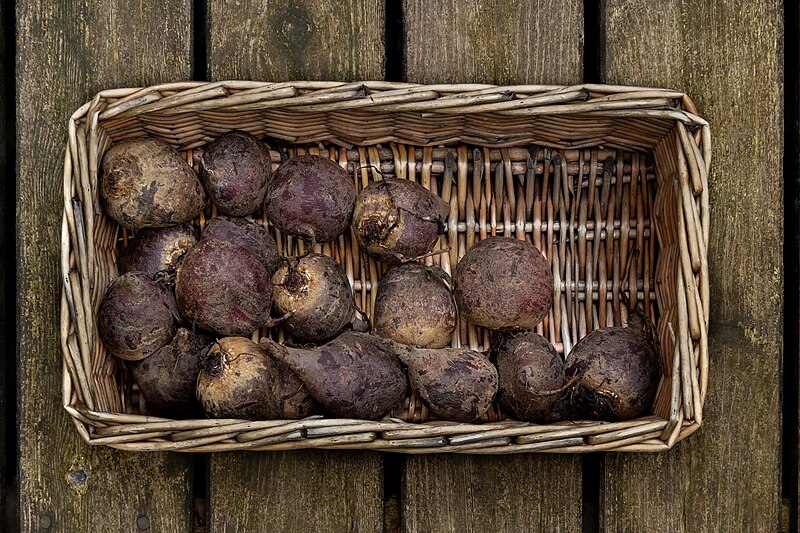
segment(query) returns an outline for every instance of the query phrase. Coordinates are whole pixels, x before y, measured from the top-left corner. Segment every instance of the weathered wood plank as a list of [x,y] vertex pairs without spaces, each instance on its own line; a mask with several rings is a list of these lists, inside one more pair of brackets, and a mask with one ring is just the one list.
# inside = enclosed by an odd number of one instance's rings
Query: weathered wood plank
[[385,8],[383,1],[365,0],[303,0],[299,1],[277,0],[239,0],[235,2],[213,1],[209,3],[209,74],[212,79],[253,79],[269,81],[298,80],[338,80],[345,81],[384,79],[384,30]]
[[[800,39],[784,38],[784,65],[789,67],[785,73],[785,89],[786,93],[784,114],[786,123],[785,138],[784,188],[786,212],[785,244],[784,253],[786,300],[784,310],[785,323],[784,342],[784,396],[783,461],[785,477],[783,481],[784,495],[781,531],[797,531],[800,518],[800,462],[797,458],[800,454],[800,324],[800,71],[795,67],[800,59]],[[800,5],[787,1],[784,5],[785,19],[784,35],[795,36],[800,29]]]
[[[299,79],[359,80],[384,78],[384,2],[365,0],[304,0],[299,2],[242,0],[233,4],[216,0],[209,2],[209,35],[208,70],[212,79],[256,79],[276,81]],[[293,531],[380,531],[383,524],[383,462],[380,454],[372,452],[295,451],[276,453],[233,453],[212,455],[209,482],[211,487],[208,517],[209,531]]]
[[580,459],[575,457],[564,458],[532,454],[518,457],[459,456],[453,457],[427,456],[407,458],[403,487],[402,522],[404,531],[501,532],[532,531],[580,531],[582,518],[581,499],[581,476]]
[[[789,501],[784,511],[785,531],[797,530],[800,526],[800,458],[800,373],[800,71],[791,67],[785,74],[787,94],[785,116],[787,122],[786,149],[784,168],[787,172],[785,190],[788,197],[785,205],[793,214],[787,213],[787,221],[794,222],[785,229],[787,244],[784,261],[787,266],[787,300],[785,310],[786,337],[785,356],[791,358],[784,364],[785,383],[794,383],[784,388],[784,395],[792,395],[784,405],[787,409],[785,419],[794,421],[794,435],[790,434],[791,424],[784,428],[784,466],[789,466],[791,474],[787,474],[786,483]],[[785,3],[784,7],[786,19],[784,34],[795,35],[800,31],[800,7],[795,3]],[[786,48],[784,65],[796,65],[800,57],[800,39],[784,39]]]
[[212,457],[210,475],[210,503],[208,525],[210,532],[305,531],[380,531],[383,523],[383,482],[380,453],[372,452],[336,452],[309,450],[305,451],[217,454]]
[[783,30],[782,3],[776,0],[757,2],[718,0],[712,2],[621,0],[608,0],[604,20],[607,46],[604,79],[608,83],[661,86],[687,90],[711,125],[714,154],[710,179],[711,229],[709,256],[711,283],[710,380],[702,430],[664,455],[608,454],[602,479],[601,524],[606,531],[776,531],[779,523],[783,272],[782,267],[783,218],[782,197],[782,164]]
[[[6,78],[7,70],[14,58],[7,48],[7,22],[12,14],[3,3],[0,7],[0,101],[3,105],[0,109],[0,185],[0,300],[0,353],[8,354],[14,344],[14,314],[11,299],[14,289],[14,249],[12,224],[14,208],[13,171],[6,156],[7,150],[14,142],[12,132],[8,131],[8,114],[14,103],[7,100],[7,89],[13,81]],[[9,364],[14,360],[10,357],[0,365],[0,455],[0,517],[0,527],[11,528],[15,506],[11,500],[14,496],[8,489],[12,484],[7,482],[7,478],[13,479],[14,473],[8,471],[14,467],[6,462],[6,446],[12,445],[14,417],[7,416],[12,407],[7,400],[7,393],[14,390],[13,369]]]
[[[412,82],[437,83],[480,82],[502,84],[529,83],[551,83],[568,84],[580,81],[582,76],[583,5],[579,1],[533,3],[513,1],[438,3],[434,10],[430,3],[419,0],[405,0],[404,5],[406,44],[406,78]],[[581,495],[582,489],[581,458],[574,456],[525,455],[499,457],[439,456],[407,457],[402,489],[403,530],[408,531],[580,531],[582,521]]]
[[488,83],[505,84],[524,83],[547,84],[573,84],[582,81],[583,56],[583,2],[574,0],[560,1],[546,0],[535,2],[520,0],[449,0],[434,3],[414,0],[404,0],[404,23],[406,39],[406,79],[421,83]]
[[107,448],[90,448],[82,442],[61,405],[62,361],[58,328],[60,293],[59,255],[61,218],[63,206],[61,181],[68,116],[100,89],[117,86],[145,85],[162,81],[187,78],[190,71],[190,1],[170,0],[156,4],[144,1],[84,0],[76,2],[18,2],[17,7],[17,158],[18,178],[17,201],[17,263],[18,341],[17,357],[19,388],[20,531],[56,529],[60,531],[135,531],[144,526],[160,531],[189,531],[191,527],[191,457],[172,454],[121,453]]

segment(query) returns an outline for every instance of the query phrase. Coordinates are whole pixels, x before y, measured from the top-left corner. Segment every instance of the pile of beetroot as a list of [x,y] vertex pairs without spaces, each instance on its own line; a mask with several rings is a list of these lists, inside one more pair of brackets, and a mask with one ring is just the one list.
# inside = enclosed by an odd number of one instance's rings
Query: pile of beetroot
[[[204,149],[198,174],[170,145],[148,137],[114,143],[101,162],[101,194],[107,214],[137,234],[117,258],[120,275],[110,283],[99,308],[98,326],[105,348],[128,364],[151,413],[174,418],[208,417],[251,419],[295,419],[318,413],[345,418],[380,419],[402,404],[410,387],[436,418],[466,422],[482,418],[496,399],[511,418],[541,423],[562,419],[626,420],[648,414],[661,375],[660,362],[640,315],[632,311],[629,326],[595,330],[576,344],[564,362],[548,340],[532,331],[550,311],[553,301],[553,277],[544,257],[530,242],[495,236],[479,242],[460,259],[453,278],[439,268],[420,263],[445,231],[450,206],[422,186],[408,180],[386,179],[373,183],[356,195],[353,180],[342,167],[327,158],[309,155],[289,159],[272,173],[269,150],[260,140],[242,131],[221,135]],[[340,264],[329,257],[313,253],[281,258],[268,231],[248,216],[263,208],[264,217],[280,231],[314,244],[334,240],[351,227],[362,249],[373,258],[390,264],[378,287],[370,325],[357,310],[349,280]],[[492,330],[492,345],[487,354],[450,346],[460,316],[472,323]],[[249,340],[255,331],[280,324],[291,334],[293,344]],[[221,214],[208,222],[199,236],[192,223],[211,201]]]

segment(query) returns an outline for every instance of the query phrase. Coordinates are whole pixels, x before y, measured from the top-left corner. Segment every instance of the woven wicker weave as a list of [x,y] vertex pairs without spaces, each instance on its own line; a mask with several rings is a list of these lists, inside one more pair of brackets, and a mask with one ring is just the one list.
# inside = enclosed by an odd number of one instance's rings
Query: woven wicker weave
[[[64,172],[61,333],[64,358],[63,402],[84,441],[130,450],[224,451],[245,449],[350,448],[419,453],[501,454],[522,452],[655,451],[668,449],[700,427],[708,376],[709,281],[706,254],[709,236],[708,176],[710,159],[710,129],[687,96],[678,91],[600,85],[560,86],[421,85],[381,82],[304,82],[270,83],[230,81],[211,83],[184,82],[144,88],[104,90],[71,116]],[[204,144],[232,129],[246,130],[269,141],[275,167],[283,158],[311,152],[329,156],[347,169],[359,190],[372,181],[392,176],[418,181],[451,204],[448,231],[427,261],[452,273],[459,258],[478,240],[494,234],[530,240],[545,254],[554,274],[555,306],[538,330],[563,354],[590,330],[627,322],[626,299],[644,309],[656,325],[664,371],[651,417],[624,422],[573,421],[539,425],[507,419],[497,406],[475,425],[435,421],[413,395],[387,419],[377,422],[316,417],[298,421],[172,420],[151,416],[123,364],[107,354],[96,333],[94,317],[107,284],[117,274],[115,258],[131,236],[102,212],[97,191],[99,160],[112,141],[150,134],[174,144],[194,164]],[[384,266],[362,253],[349,233],[317,249],[344,264],[360,308],[369,316]],[[486,349],[488,332],[462,322],[452,343]],[[304,244],[270,229],[284,255],[301,252]],[[255,332],[253,338],[266,334],[283,341],[283,330]],[[201,227],[217,213],[209,211],[195,222]]]

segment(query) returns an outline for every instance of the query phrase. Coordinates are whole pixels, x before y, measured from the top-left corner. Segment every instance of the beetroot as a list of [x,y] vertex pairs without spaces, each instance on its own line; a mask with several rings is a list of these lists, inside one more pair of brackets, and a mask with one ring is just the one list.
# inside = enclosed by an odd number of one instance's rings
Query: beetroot
[[177,303],[181,312],[190,323],[202,329],[225,336],[247,335],[268,323],[271,301],[271,284],[269,271],[243,247],[227,242],[211,239],[203,239],[187,254],[177,273],[175,287]]
[[300,237],[314,243],[331,241],[343,233],[349,226],[355,202],[355,189],[353,181],[344,169],[330,159],[313,155],[305,155],[288,160],[277,169],[267,190],[264,205],[265,213],[269,220],[282,232]]
[[563,393],[565,382],[565,375],[563,361],[551,343],[543,337],[533,332],[508,336],[502,335],[497,350],[497,364],[499,380],[498,400],[501,405],[512,417],[520,420],[541,423],[558,419],[557,404]]
[[126,228],[137,230],[146,227],[163,227],[187,222],[198,216],[206,204],[206,195],[201,183],[186,159],[180,156],[174,148],[165,142],[154,138],[140,137],[116,142],[107,150],[103,158],[100,176],[100,193],[107,214]]
[[429,253],[439,237],[445,230],[445,223],[450,210],[449,205],[440,198],[415,182],[399,179],[386,179],[371,184],[358,195],[353,216],[353,229],[360,245],[365,248],[368,254],[380,260],[391,263],[396,263],[414,259]]
[[212,418],[234,418],[254,420],[267,420],[281,418],[283,409],[279,370],[275,362],[255,343],[243,337],[228,337],[220,339],[212,345],[203,362],[203,367],[197,380],[197,396],[206,415]]
[[553,276],[543,256],[530,242],[504,237],[490,237],[476,244],[458,263],[455,278],[455,296],[458,308],[463,317],[474,324],[492,329],[505,329],[516,328],[531,329],[541,322],[551,308],[553,300]]
[[639,327],[608,327],[591,332],[576,344],[566,359],[566,377],[575,381],[571,388],[567,407],[570,418],[584,418],[615,421],[635,418],[648,414],[654,399],[661,375],[660,360],[654,346]]
[[272,174],[270,154],[268,148],[254,136],[244,131],[233,131],[220,136],[206,147],[200,160],[201,177],[212,200],[222,212],[236,216],[245,216],[257,210],[261,205]]
[[120,273],[139,271],[152,274],[164,271],[174,273],[184,256],[197,242],[197,236],[194,227],[189,223],[161,228],[148,228],[140,230],[120,255],[118,259],[118,266]]
[[201,333],[195,333],[185,328],[179,328],[171,342],[143,360],[129,364],[134,378],[146,400],[148,411],[156,415],[174,418],[192,418],[200,411],[195,392],[197,380],[200,369],[201,357],[212,342],[213,338]]
[[310,254],[300,258],[288,258],[272,277],[273,293],[273,305],[278,316],[289,315],[283,323],[297,340],[303,342],[317,342],[326,340],[334,336],[354,321],[355,305],[350,284],[342,266],[330,257],[318,254]]
[[408,373],[412,388],[434,415],[445,420],[467,422],[475,420],[484,415],[490,408],[498,388],[498,372],[485,355],[465,348],[431,349],[420,349],[402,346],[397,356],[408,366]]
[[257,344],[243,337],[226,337],[212,344],[203,361],[203,368],[197,380],[197,395],[207,416],[214,418],[238,418],[254,420],[285,419],[297,419],[304,418],[319,411],[319,406],[309,394],[301,380],[287,366],[271,357]]
[[175,333],[175,320],[178,315],[174,296],[164,284],[154,281],[150,275],[139,272],[129,272],[114,279],[109,285],[105,293],[98,312],[98,330],[105,346],[113,355],[126,360],[139,360],[147,357],[170,341]]
[[373,315],[374,333],[403,344],[426,348],[442,348],[450,344],[457,324],[457,314],[455,302],[451,290],[449,277],[441,268],[415,263],[409,263],[392,267],[383,277],[378,287]]
[[405,398],[407,387],[406,379],[391,343],[367,334],[352,332],[345,332],[335,339],[321,346],[310,349],[290,348],[276,343],[267,338],[261,339],[261,345],[272,356],[288,365],[303,381],[311,394],[327,412],[336,417],[374,420],[383,417]]
[[201,234],[202,239],[213,239],[225,241],[241,246],[250,252],[252,256],[261,263],[272,273],[277,269],[279,256],[276,242],[264,227],[246,218],[223,216],[218,216],[209,221]]

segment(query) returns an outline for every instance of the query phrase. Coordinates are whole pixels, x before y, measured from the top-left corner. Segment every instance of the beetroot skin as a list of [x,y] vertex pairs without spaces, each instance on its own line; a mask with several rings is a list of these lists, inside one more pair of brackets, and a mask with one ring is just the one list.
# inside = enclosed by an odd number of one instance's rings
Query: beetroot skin
[[313,242],[328,242],[342,234],[350,224],[355,202],[355,189],[353,180],[342,167],[329,159],[313,155],[306,155],[291,159],[281,165],[276,171],[266,194],[264,205],[266,216],[282,232],[300,237]]
[[401,346],[398,350],[398,356],[408,367],[408,373],[412,388],[434,415],[444,420],[468,422],[478,419],[488,411],[498,390],[498,372],[485,355],[466,348],[424,349]]
[[289,315],[283,323],[297,341],[306,342],[320,342],[330,339],[354,322],[355,304],[351,287],[343,267],[331,257],[313,253],[299,258],[287,258],[273,275],[273,304],[277,316]]
[[361,246],[365,248],[368,254],[384,262],[397,263],[414,259],[429,253],[445,229],[445,223],[451,207],[443,200],[416,182],[403,179],[385,179],[371,184],[361,191],[357,199],[353,217],[353,230]]
[[246,218],[223,216],[218,216],[209,221],[202,233],[202,239],[216,239],[239,245],[246,249],[272,273],[277,269],[279,256],[276,242],[264,227]]
[[201,329],[227,336],[248,335],[268,322],[271,302],[271,283],[269,271],[244,248],[228,242],[204,238],[186,256],[177,273],[175,289],[178,306],[187,320]]
[[203,361],[203,367],[197,380],[197,396],[206,415],[211,418],[232,418],[254,420],[266,420],[277,419],[282,416],[282,407],[281,380],[276,362],[261,349],[259,345],[244,337],[225,337],[213,343]]
[[107,214],[123,226],[135,230],[147,227],[163,227],[190,221],[199,215],[206,203],[206,194],[200,181],[185,158],[181,157],[173,147],[165,142],[154,138],[140,137],[121,141],[113,144],[103,156],[100,178],[100,193]]
[[205,186],[212,200],[222,212],[236,216],[244,216],[252,213],[261,207],[266,190],[272,175],[270,154],[268,149],[258,138],[244,131],[234,131],[222,135],[207,146],[200,161],[201,175]]
[[169,342],[175,332],[175,320],[178,316],[175,299],[171,292],[164,284],[154,281],[150,275],[140,272],[129,272],[114,279],[106,290],[98,312],[98,329],[105,346],[113,355],[126,360],[142,360]]
[[197,242],[197,236],[194,227],[189,223],[161,228],[146,228],[139,231],[118,258],[118,266],[120,273],[139,271],[154,274],[164,271],[174,273],[184,256]]
[[463,317],[474,324],[492,329],[510,329],[514,328],[531,329],[541,322],[550,310],[553,302],[553,277],[544,257],[530,242],[505,237],[489,237],[475,245],[458,263],[455,278],[455,296],[458,308]]
[[566,377],[576,381],[571,388],[569,410],[572,417],[617,421],[637,418],[649,412],[655,396],[661,375],[660,360],[653,345],[643,333],[632,328],[611,327],[593,331],[575,345],[566,360]]
[[407,381],[392,343],[367,334],[352,332],[345,332],[335,339],[319,347],[308,349],[286,347],[265,338],[261,340],[261,345],[270,355],[289,366],[303,381],[311,394],[328,413],[336,417],[374,420],[382,417],[403,400],[407,389]]
[[207,335],[184,328],[179,328],[172,341],[145,359],[134,363],[129,363],[133,376],[146,400],[148,411],[156,415],[174,418],[192,418],[200,411],[195,392],[197,379],[200,369],[201,357],[213,340]]
[[525,333],[503,338],[497,351],[497,364],[499,379],[498,401],[507,412],[514,418],[525,421],[542,423],[558,419],[556,404],[561,397],[565,383],[565,375],[563,361],[551,343],[543,337],[533,332]]
[[379,284],[373,313],[374,333],[403,344],[426,348],[442,348],[450,344],[457,324],[457,312],[455,302],[448,281],[449,277],[441,268],[415,263],[408,263],[392,267],[384,275]]

